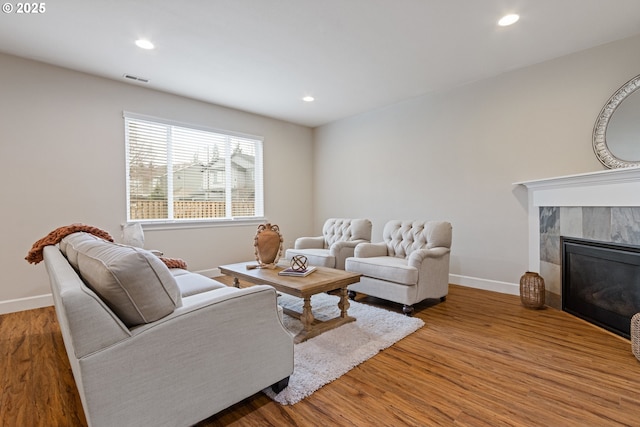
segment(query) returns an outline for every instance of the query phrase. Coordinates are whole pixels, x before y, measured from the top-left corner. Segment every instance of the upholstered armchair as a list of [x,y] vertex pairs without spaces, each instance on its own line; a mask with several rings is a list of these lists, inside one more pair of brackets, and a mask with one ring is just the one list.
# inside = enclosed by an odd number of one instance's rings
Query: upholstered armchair
[[371,238],[372,224],[370,220],[366,219],[356,219],[330,218],[324,223],[321,236],[313,237],[301,237],[295,240],[294,249],[288,249],[285,255],[287,259],[291,259],[294,255],[303,255],[307,257],[310,265],[322,266],[344,270],[345,260],[348,257],[353,256],[356,245],[360,243],[370,242]]
[[413,305],[426,299],[439,299],[444,302],[448,293],[450,251],[452,239],[452,225],[447,221],[407,221],[393,220],[386,223],[383,230],[383,242],[375,243],[361,243],[355,248],[354,256],[346,259],[345,270],[362,274],[360,282],[349,286],[349,295],[353,299],[358,292],[402,304],[404,314],[411,315],[414,310]]

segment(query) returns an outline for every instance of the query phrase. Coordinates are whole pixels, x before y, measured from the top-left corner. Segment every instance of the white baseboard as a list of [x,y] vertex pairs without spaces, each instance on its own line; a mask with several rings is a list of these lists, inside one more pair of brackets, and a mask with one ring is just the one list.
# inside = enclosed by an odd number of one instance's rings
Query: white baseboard
[[[515,295],[519,295],[519,283],[511,283],[473,277],[453,274],[449,274],[449,283],[474,288],[508,294]],[[211,269],[196,271],[194,272],[213,278],[223,275],[218,268]]]
[[53,305],[53,298],[51,294],[46,294],[37,296],[3,301],[0,301],[0,315],[5,314],[51,306]]
[[[5,314],[28,310],[51,306],[53,306],[53,298],[51,294],[43,294],[45,295],[2,301],[0,301],[0,315]],[[215,268],[195,272],[203,275],[207,277],[215,277],[221,275],[219,268]]]
[[519,283],[517,284],[492,280],[478,278],[453,274],[449,274],[449,283],[463,286],[513,295],[520,295]]
[[[519,284],[510,283],[459,275],[451,274],[449,279],[450,283],[463,286],[491,291],[514,295],[519,295]],[[45,307],[53,305],[53,299],[51,294],[47,294],[25,298],[4,301],[0,301],[0,315],[15,312]],[[208,277],[215,277],[221,275],[220,270],[217,268],[202,270],[194,272]]]

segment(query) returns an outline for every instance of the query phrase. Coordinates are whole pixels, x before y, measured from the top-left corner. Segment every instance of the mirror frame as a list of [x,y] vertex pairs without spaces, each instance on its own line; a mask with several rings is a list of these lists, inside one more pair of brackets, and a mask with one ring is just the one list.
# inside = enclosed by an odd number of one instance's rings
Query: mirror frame
[[[600,112],[593,129],[593,146],[594,152],[599,161],[605,166],[610,169],[617,168],[636,167],[640,166],[640,160],[636,161],[628,161],[620,159],[612,154],[607,144],[606,137],[606,132],[609,121],[614,112],[623,101],[637,90],[640,89],[640,74],[627,82],[611,96]],[[640,134],[637,141],[640,145]]]

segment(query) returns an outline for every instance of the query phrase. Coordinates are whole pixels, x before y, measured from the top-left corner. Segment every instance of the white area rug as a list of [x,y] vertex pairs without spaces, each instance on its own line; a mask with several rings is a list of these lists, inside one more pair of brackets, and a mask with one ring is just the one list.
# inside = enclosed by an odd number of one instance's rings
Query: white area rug
[[[349,315],[355,317],[356,321],[341,326],[294,346],[294,371],[290,379],[288,387],[277,395],[269,388],[262,391],[277,402],[284,405],[295,404],[325,385],[338,378],[356,366],[403,338],[422,327],[424,323],[421,319],[407,316],[357,302],[350,301]],[[325,294],[313,295],[311,302],[314,315],[317,319],[324,320],[339,315],[338,297]],[[300,312],[302,311],[302,299],[282,294],[279,298],[279,304]],[[284,315],[284,322],[287,329],[295,334],[303,329],[300,320]]]

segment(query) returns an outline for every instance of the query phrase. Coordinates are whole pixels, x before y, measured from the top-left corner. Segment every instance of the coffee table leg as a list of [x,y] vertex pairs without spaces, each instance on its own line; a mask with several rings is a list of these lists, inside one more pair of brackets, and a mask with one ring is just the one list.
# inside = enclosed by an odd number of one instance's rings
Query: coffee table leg
[[301,314],[285,307],[283,311],[287,314],[297,318],[301,321],[303,328],[294,338],[294,343],[299,343],[342,325],[357,320],[353,317],[348,315],[347,311],[350,305],[348,299],[348,293],[346,289],[338,289],[337,292],[340,296],[340,300],[338,306],[341,312],[340,315],[334,318],[322,321],[316,320],[312,313],[311,297],[303,298],[303,309]]
[[348,293],[347,288],[341,288],[340,291],[340,299],[338,303],[338,307],[340,308],[341,312],[340,317],[344,318],[347,317],[347,312],[350,306],[350,304],[348,298]]
[[314,321],[314,317],[312,313],[311,304],[311,298],[309,297],[304,298],[303,309],[300,319],[303,325],[304,331],[308,333],[311,331]]

